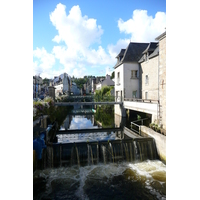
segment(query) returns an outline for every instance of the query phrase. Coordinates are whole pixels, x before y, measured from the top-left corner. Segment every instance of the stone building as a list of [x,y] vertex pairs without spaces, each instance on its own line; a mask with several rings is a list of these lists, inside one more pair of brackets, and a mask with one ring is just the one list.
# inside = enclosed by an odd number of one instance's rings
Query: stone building
[[159,59],[158,63],[159,67],[158,71],[159,77],[159,92],[160,110],[160,124],[166,131],[166,30],[164,33],[158,36],[155,40],[159,41]]
[[[117,62],[114,67],[115,71],[115,93],[117,101],[124,101],[124,109],[130,109],[146,113],[151,114],[152,118],[152,122],[158,123],[162,128],[166,130],[166,31],[159,36],[155,40],[159,42],[141,43],[130,42],[126,49],[121,49],[120,53],[117,56]],[[115,105],[115,113],[121,116],[125,116],[124,114],[125,112],[121,109],[119,105]],[[137,100],[142,98],[142,102]],[[149,100],[145,102],[143,100]]]
[[142,99],[145,99],[158,100],[158,58],[159,50],[158,43],[152,42],[151,42],[142,54],[142,56],[140,60],[138,61],[140,64],[140,71],[141,71],[140,75],[141,95]]

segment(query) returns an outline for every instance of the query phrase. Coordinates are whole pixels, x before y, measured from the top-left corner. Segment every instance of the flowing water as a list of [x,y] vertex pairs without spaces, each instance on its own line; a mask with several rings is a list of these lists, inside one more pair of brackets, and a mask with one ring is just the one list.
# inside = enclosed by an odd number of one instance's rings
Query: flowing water
[[157,199],[166,199],[166,167],[161,161],[155,160],[146,160],[146,161],[135,163],[126,162],[118,163],[102,164],[79,167],[76,165],[72,167],[63,167],[51,169],[38,170],[34,173],[35,181],[37,178],[37,186],[34,185],[34,199],[93,199]]
[[[140,139],[131,139],[125,136],[121,133],[119,134],[114,131],[109,132],[100,132],[90,133],[72,134],[58,135],[58,143],[51,147],[51,155],[53,162],[48,166],[53,166],[42,170],[35,170],[33,177],[33,195],[34,199],[39,199],[43,200],[52,199],[58,200],[63,199],[92,199],[138,199],[166,199],[166,167],[157,157],[156,149],[154,141],[150,138]],[[97,129],[101,128],[96,123],[93,115],[89,116],[84,116],[68,116],[59,130],[70,129],[82,129],[86,128]]]

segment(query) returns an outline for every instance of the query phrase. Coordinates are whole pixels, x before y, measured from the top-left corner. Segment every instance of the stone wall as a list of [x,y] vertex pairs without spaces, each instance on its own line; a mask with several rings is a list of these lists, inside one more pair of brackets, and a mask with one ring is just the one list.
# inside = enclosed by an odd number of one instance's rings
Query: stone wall
[[160,39],[159,44],[159,90],[160,108],[160,124],[162,124],[164,130],[165,129],[166,131],[166,34],[164,37]]
[[[148,99],[157,100],[158,100],[158,56],[157,56],[150,59],[149,60],[142,63],[141,63],[142,81],[142,86],[141,91],[142,89],[142,99],[145,99],[145,92],[148,92]],[[146,84],[146,75],[148,75],[149,79],[148,84]]]

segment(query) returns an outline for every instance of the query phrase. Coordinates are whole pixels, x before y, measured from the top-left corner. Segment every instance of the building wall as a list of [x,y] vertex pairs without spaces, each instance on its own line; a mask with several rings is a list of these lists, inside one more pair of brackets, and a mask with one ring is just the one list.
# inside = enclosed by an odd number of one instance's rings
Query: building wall
[[[158,56],[157,56],[153,58],[152,58],[147,61],[141,63],[141,67],[142,81],[142,88],[141,86],[142,94],[142,99],[145,99],[145,92],[148,92],[148,96],[147,99],[158,100]],[[148,75],[148,79],[149,79],[148,83],[146,83],[146,75]]]
[[74,82],[71,87],[71,91],[73,94],[74,95],[80,95],[80,91],[78,87],[77,89],[77,86]]
[[159,43],[159,92],[160,106],[161,104],[160,111],[160,122],[163,126],[163,129],[166,129],[166,36],[160,40]]
[[[139,64],[135,62],[136,63],[124,63],[124,79],[123,79],[125,91],[124,92],[124,98],[132,98],[133,96],[133,91],[137,91],[136,94],[136,98],[139,98],[140,89],[139,86]],[[131,77],[131,72],[132,70],[137,71],[137,77]]]
[[155,140],[157,151],[159,157],[161,161],[163,161],[166,165],[166,136],[160,134],[145,126],[141,126],[141,135],[144,137],[153,137]]
[[100,90],[102,85],[100,84],[102,83],[98,83],[97,85],[96,83],[96,90]]
[[66,73],[65,75],[64,73],[63,84],[63,92],[69,92],[70,90],[70,84],[69,80]]
[[61,94],[63,90],[63,84],[61,84],[59,85],[54,86],[55,90],[55,96],[58,96],[60,91]]
[[[121,64],[120,66],[115,69],[115,96],[120,98],[122,96],[123,98],[124,92],[124,64]],[[119,79],[118,76],[118,71],[119,73]]]

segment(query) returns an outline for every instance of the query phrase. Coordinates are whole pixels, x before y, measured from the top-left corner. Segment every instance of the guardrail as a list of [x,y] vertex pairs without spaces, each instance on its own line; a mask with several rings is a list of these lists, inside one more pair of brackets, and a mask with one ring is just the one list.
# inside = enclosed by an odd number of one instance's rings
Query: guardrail
[[129,98],[124,98],[124,101],[133,101],[138,102],[151,103],[159,103],[159,100],[145,99]]
[[[143,125],[144,120],[149,120],[149,118],[145,118],[143,119],[136,120],[132,122],[131,123],[131,130],[132,130],[140,135],[141,135],[141,125]],[[138,123],[135,123],[136,122]],[[142,124],[139,124],[140,123]]]

